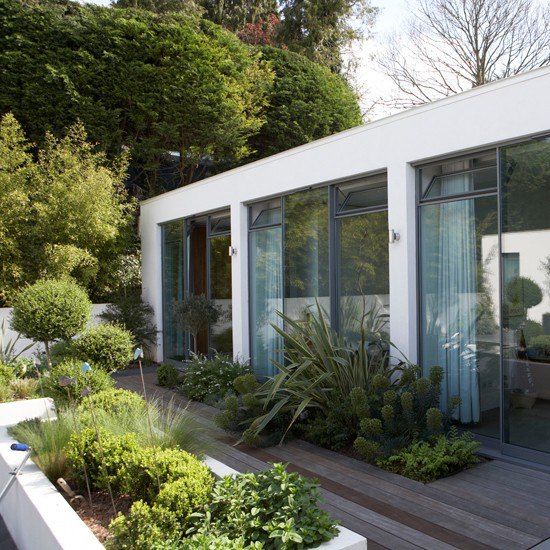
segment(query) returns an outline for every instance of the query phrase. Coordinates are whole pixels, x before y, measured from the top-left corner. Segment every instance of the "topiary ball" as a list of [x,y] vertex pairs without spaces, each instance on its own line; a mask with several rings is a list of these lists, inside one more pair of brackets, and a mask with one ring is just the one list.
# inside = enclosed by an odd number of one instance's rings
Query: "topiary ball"
[[98,324],[90,327],[74,341],[75,354],[82,360],[88,362],[97,369],[101,369],[107,372],[114,372],[127,366],[133,359],[134,340],[132,334],[125,329],[119,326],[111,324]]

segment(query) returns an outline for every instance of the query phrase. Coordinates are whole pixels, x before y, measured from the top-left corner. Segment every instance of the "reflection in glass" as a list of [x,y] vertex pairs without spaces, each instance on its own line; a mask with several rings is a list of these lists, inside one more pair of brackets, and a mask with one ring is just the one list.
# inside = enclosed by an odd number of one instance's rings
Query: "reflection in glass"
[[432,199],[462,194],[468,192],[487,190],[496,190],[497,184],[496,151],[458,159],[450,159],[442,163],[424,167],[419,170],[422,189],[422,199]]
[[184,335],[175,322],[173,314],[173,301],[182,300],[184,293],[184,258],[183,247],[184,239],[183,234],[184,222],[181,220],[164,225],[162,229],[162,271],[163,293],[163,324],[164,346],[164,358],[169,359],[180,360],[184,359]]
[[210,297],[214,304],[220,307],[221,311],[220,318],[216,324],[210,327],[210,347],[218,352],[231,354],[232,350],[232,311],[231,307],[232,303],[231,270],[231,258],[227,252],[231,243],[231,236],[229,235],[210,237]]
[[342,184],[337,187],[337,201],[336,208],[338,214],[351,212],[362,209],[385,206],[387,205],[387,175],[384,173],[359,179],[349,183]]
[[315,306],[316,298],[325,310],[329,312],[329,251],[328,228],[328,188],[322,188],[289,195],[284,200],[284,244],[285,292],[285,314],[295,319],[302,318],[310,308]]
[[550,217],[549,213],[550,195],[550,139],[541,139],[503,148],[501,153],[502,197],[503,311],[503,331],[505,410],[504,442],[550,453]]
[[[442,395],[443,409],[451,396],[459,396],[462,402],[456,413],[456,419],[465,424],[475,424],[474,431],[494,437],[499,437],[500,388],[498,310],[498,250],[497,197],[491,196],[479,198],[423,205],[421,209],[421,336],[422,364],[426,370],[435,364],[443,367],[445,374]],[[466,174],[462,182],[462,191],[467,192],[471,185],[471,177]],[[454,175],[453,189],[457,189],[459,176]]]
[[[386,320],[389,313],[389,289],[388,230],[387,212],[383,211],[342,218],[337,220],[338,247],[339,253],[337,261],[338,273],[340,329],[350,344],[357,344],[359,340],[359,329],[362,318],[369,312],[377,313]],[[389,325],[384,322],[383,330],[389,337]]]
[[249,254],[250,268],[250,310],[251,332],[251,359],[255,373],[259,376],[270,376],[275,374],[276,369],[273,364],[273,360],[281,361],[280,351],[282,346],[280,338],[270,323],[280,326],[282,321],[276,312],[283,310],[283,301],[282,230],[280,226],[266,229],[250,232]]

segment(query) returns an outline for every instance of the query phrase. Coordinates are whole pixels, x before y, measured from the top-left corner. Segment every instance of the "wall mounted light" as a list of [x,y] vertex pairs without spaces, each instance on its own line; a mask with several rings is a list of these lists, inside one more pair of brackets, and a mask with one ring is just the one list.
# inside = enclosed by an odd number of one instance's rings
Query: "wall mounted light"
[[400,234],[396,232],[392,229],[390,229],[389,232],[389,243],[392,244],[400,240]]
[[231,246],[229,246],[229,248],[228,253],[230,257],[235,256],[237,253],[237,249],[235,247]]

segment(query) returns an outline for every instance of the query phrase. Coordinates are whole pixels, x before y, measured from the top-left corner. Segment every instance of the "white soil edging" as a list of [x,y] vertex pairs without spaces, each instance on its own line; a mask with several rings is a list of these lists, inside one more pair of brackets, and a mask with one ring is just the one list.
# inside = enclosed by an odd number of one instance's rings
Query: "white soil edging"
[[[316,547],[321,550],[367,550],[367,539],[364,537],[342,526],[337,526],[339,534],[334,538]],[[216,477],[232,476],[238,474],[238,471],[213,458],[206,456],[204,462],[210,469]]]
[[[30,459],[15,480],[0,503],[0,513],[13,540],[19,550],[101,550],[103,546],[70,505],[35,464]],[[55,418],[55,409],[52,398],[44,398],[0,404],[0,492],[11,477],[10,472],[19,465],[24,456],[24,452],[12,451],[9,446],[15,441],[7,433],[7,428],[27,419],[40,418],[46,420]]]

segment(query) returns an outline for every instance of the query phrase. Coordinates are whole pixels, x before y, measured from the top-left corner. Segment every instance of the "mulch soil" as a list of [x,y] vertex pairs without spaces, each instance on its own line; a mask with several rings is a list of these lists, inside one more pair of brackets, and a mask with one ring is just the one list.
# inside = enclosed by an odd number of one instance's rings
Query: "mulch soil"
[[131,506],[132,502],[129,497],[125,496],[115,498],[116,515],[108,492],[92,492],[92,503],[91,507],[87,493],[82,494],[83,499],[70,499],[65,495],[65,497],[82,520],[90,529],[102,544],[111,537],[108,527],[110,523],[119,513],[127,514]]

